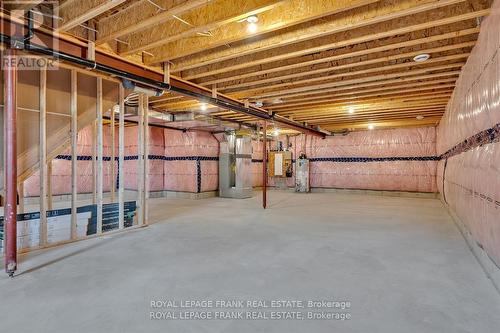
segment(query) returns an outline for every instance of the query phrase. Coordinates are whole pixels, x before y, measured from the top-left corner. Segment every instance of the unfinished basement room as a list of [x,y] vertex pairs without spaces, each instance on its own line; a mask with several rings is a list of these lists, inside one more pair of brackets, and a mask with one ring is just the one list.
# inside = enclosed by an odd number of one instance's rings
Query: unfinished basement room
[[496,333],[500,326],[500,0],[0,0],[0,174],[0,258],[4,266],[0,276],[0,333],[138,333],[148,332],[271,333],[337,332],[376,333]]

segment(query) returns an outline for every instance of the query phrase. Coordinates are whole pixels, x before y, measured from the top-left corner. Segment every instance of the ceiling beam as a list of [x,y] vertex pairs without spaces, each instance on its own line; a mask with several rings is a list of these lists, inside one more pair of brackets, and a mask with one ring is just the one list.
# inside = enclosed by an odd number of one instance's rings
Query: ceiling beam
[[[278,6],[266,12],[259,15],[258,29],[256,33],[249,34],[246,24],[236,23],[214,27],[210,29],[215,38],[185,39],[167,43],[150,51],[154,56],[146,57],[146,63],[156,63],[181,57],[236,42],[242,40],[289,27],[330,15],[353,9],[362,6],[380,1],[380,0],[289,0]],[[234,0],[231,5],[241,13],[241,4],[235,5]]]
[[[156,57],[148,60],[153,63],[163,56],[173,59],[182,56],[186,58],[174,62],[172,68],[173,72],[183,71],[194,68],[207,65],[226,60],[289,45],[332,34],[354,29],[408,15],[412,15],[442,6],[463,2],[463,0],[440,1],[436,0],[405,0],[399,1],[383,0],[358,10],[338,14],[327,20],[319,20],[297,26],[292,29],[287,29],[278,34],[274,34],[255,40],[251,40],[243,44],[231,45],[231,48],[222,48],[186,57],[187,53],[176,53],[175,49],[167,50]],[[265,24],[259,23],[265,30]],[[295,9],[291,9],[291,13],[295,13]],[[337,1],[329,1],[333,4]]]
[[[231,82],[250,78],[256,76],[269,76],[270,74],[284,71],[294,73],[301,68],[306,66],[309,70],[312,66],[321,65],[325,65],[342,60],[367,56],[374,54],[381,54],[390,51],[397,51],[394,56],[399,56],[402,49],[439,42],[443,43],[446,39],[452,41],[461,37],[469,36],[479,33],[479,28],[473,28],[460,31],[422,38],[414,39],[402,42],[389,44],[381,46],[379,41],[356,45],[355,50],[351,49],[345,51],[337,49],[334,56],[319,58],[313,60],[305,61],[273,68],[268,68],[258,71],[252,71],[242,74],[218,78],[208,81],[201,81],[197,80],[198,84],[205,86],[216,84],[220,86],[221,83]],[[417,52],[439,52],[438,50],[444,51],[448,47],[457,46],[457,48],[462,45],[466,48],[474,45],[469,43],[475,43],[475,40],[456,44],[447,45],[431,49],[421,49]],[[197,79],[193,77],[188,80]]]
[[398,97],[396,96],[382,98],[370,97],[361,97],[356,99],[354,103],[350,103],[338,100],[324,102],[320,104],[310,105],[290,106],[289,108],[280,110],[274,110],[272,111],[284,115],[304,110],[306,111],[311,110],[318,111],[325,110],[329,110],[333,108],[340,107],[347,111],[352,107],[356,110],[368,104],[371,105],[387,105],[390,103],[417,101],[426,101],[445,98],[448,99],[453,92],[449,90],[444,92],[434,92],[422,95],[410,95]]
[[[235,4],[234,0],[213,0],[203,7],[186,13],[180,18],[184,21],[174,20],[167,25],[156,25],[128,36],[124,36],[124,40],[129,44],[119,48],[119,54],[123,56],[147,50],[154,55],[158,52],[155,48],[165,44],[189,37],[197,37],[188,39],[200,44],[203,39],[218,40],[218,36],[213,37],[207,36],[195,36],[199,33],[206,33],[214,29],[236,21],[244,19],[249,16],[259,14],[272,9],[280,7],[284,0],[246,0]],[[145,59],[149,59],[150,55],[145,55]],[[163,59],[160,62],[166,61],[170,59]]]
[[[434,87],[438,88],[442,85],[455,82],[460,71],[456,71],[453,73],[442,73],[426,75],[421,75],[407,79],[401,79],[401,78],[389,80],[351,85],[342,87],[338,87],[309,92],[311,91],[295,93],[284,98],[297,99],[310,99],[319,94],[320,94],[323,99],[326,94],[333,96],[360,93],[362,92],[385,91],[389,89],[402,89],[414,87]],[[168,103],[159,103],[156,107],[168,109],[187,108],[192,108],[198,106],[199,104],[190,100],[180,101],[182,102]],[[401,82],[408,82],[408,83],[393,85]],[[441,78],[445,76],[454,76],[449,78]]]
[[59,10],[59,14],[63,21],[58,25],[57,31],[67,31],[84,23],[125,2],[127,0],[87,0],[83,1],[79,0],[67,0],[60,5]]
[[410,80],[415,79],[410,76],[424,74],[437,71],[441,71],[440,75],[453,74],[460,73],[460,70],[446,72],[447,70],[460,69],[464,63],[456,63],[452,64],[407,71],[388,74],[384,74],[349,80],[331,82],[314,85],[308,85],[306,86],[270,92],[264,89],[255,92],[251,94],[243,93],[230,94],[236,98],[244,98],[251,97],[254,99],[259,99],[269,97],[273,97],[284,96],[298,92],[312,91],[321,89],[351,85],[359,83],[364,83],[376,81],[381,81],[391,79]]
[[[209,3],[210,0],[188,0],[184,1],[160,0],[154,0],[158,7],[154,6],[147,0],[142,0],[113,15],[98,21],[97,26],[98,34],[96,44],[99,45],[111,41],[120,37],[142,31],[152,26],[164,23],[174,19],[173,15],[178,16]],[[159,7],[165,9],[159,12]]]
[[[462,54],[458,54],[436,58],[421,63],[413,62],[406,62],[393,65],[383,66],[378,66],[366,69],[335,74],[327,73],[325,75],[313,78],[309,78],[288,82],[280,83],[272,85],[266,85],[263,87],[258,87],[250,89],[246,89],[242,92],[247,96],[250,94],[281,88],[287,90],[292,87],[304,84],[308,84],[320,82],[327,80],[338,79],[344,80],[344,78],[360,75],[375,74],[373,73],[384,72],[388,73],[390,71],[412,67],[417,67],[428,66],[432,64],[457,60],[463,60],[462,64],[464,64],[470,53],[464,53]],[[221,89],[221,91],[225,91],[228,89]],[[336,68],[332,68],[334,72]],[[231,90],[232,93],[234,90]]]
[[[480,10],[459,15],[451,16],[436,20],[430,20],[427,14],[418,19],[424,23],[409,25],[407,20],[399,20],[391,21],[390,23],[375,27],[368,27],[356,33],[360,36],[352,37],[353,33],[342,33],[323,39],[314,40],[305,45],[300,43],[287,48],[280,49],[279,52],[261,52],[254,55],[240,57],[237,59],[226,62],[221,62],[207,68],[201,68],[196,75],[197,77],[206,76],[235,71],[246,68],[261,66],[271,63],[276,63],[275,67],[281,67],[285,60],[321,52],[364,43],[406,34],[419,31],[425,31],[425,35],[429,34],[428,30],[436,30],[440,27],[485,16],[490,13],[490,9]],[[189,74],[182,77],[189,80],[193,79],[194,71],[193,75]],[[437,15],[444,16],[447,12],[442,13],[440,11]]]
[[[379,64],[396,60],[400,60],[408,58],[410,59],[419,54],[425,53],[431,55],[432,59],[440,59],[432,56],[437,53],[449,51],[466,48],[471,48],[475,45],[476,41],[469,41],[471,42],[458,43],[430,49],[420,49],[415,51],[403,53],[399,52],[391,56],[383,55],[379,57],[363,61],[356,59],[351,59],[349,63],[345,63],[340,65],[332,65],[317,69],[301,71],[286,75],[278,75],[263,79],[257,79],[252,81],[248,81],[236,84],[218,85],[218,89],[222,91],[229,89],[235,89],[270,83],[277,81],[289,80],[306,76],[317,75],[325,73],[329,75],[334,72],[342,70],[364,66]],[[468,57],[469,53],[463,53],[463,57]],[[407,66],[411,66],[409,63]]]
[[[369,98],[382,100],[382,98],[389,99],[395,98],[400,96],[405,97],[430,96],[437,94],[452,93],[454,86],[450,84],[440,89],[433,88],[427,89],[416,88],[409,91],[405,90],[400,90],[384,91],[383,93],[361,94],[345,97],[336,98],[334,97],[323,97],[322,99],[312,100],[308,100],[300,102],[272,105],[265,107],[269,110],[275,112],[292,111],[303,106],[311,106],[321,105],[327,103],[338,103],[342,102],[347,108],[352,105],[359,102],[359,100]],[[429,90],[431,92],[423,92]]]
[[9,2],[1,1],[0,4],[0,8],[5,9],[11,11],[13,10],[26,11],[35,7],[44,2],[44,0],[18,0],[14,2]]
[[[394,128],[409,127],[422,126],[437,125],[442,117],[440,116],[434,116],[422,120],[412,119],[393,120],[383,121],[377,121],[369,123],[375,126],[375,128]],[[347,122],[342,124],[324,124],[322,128],[332,131],[347,129],[356,130],[367,130],[367,122]]]
[[344,115],[348,117],[351,117],[365,113],[369,111],[373,111],[377,113],[390,112],[393,110],[423,108],[427,107],[429,108],[437,106],[446,106],[449,99],[448,96],[433,100],[427,100],[429,101],[421,100],[406,103],[400,102],[395,102],[387,103],[381,102],[377,104],[362,106],[357,106],[355,114],[349,114],[345,107],[335,107],[320,109],[307,109],[285,112],[279,112],[278,114],[286,116],[293,115],[293,118],[299,121],[304,120],[302,121],[318,118],[326,118],[339,115]]
[[[419,76],[412,78],[401,78],[382,81],[350,85],[351,86],[329,88],[316,91],[312,91],[300,92],[288,95],[281,98],[287,101],[291,99],[295,100],[298,99],[313,98],[321,94],[322,98],[326,94],[337,95],[338,93],[345,94],[360,92],[384,91],[387,89],[393,89],[428,86],[437,87],[450,82],[455,83],[461,71],[456,71],[453,73],[441,73]],[[262,101],[271,103],[275,98],[266,99],[265,97]]]

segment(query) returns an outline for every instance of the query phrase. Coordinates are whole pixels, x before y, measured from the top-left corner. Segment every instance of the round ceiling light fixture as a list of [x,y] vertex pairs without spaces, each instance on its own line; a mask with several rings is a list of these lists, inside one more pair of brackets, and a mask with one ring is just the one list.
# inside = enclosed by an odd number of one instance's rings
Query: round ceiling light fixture
[[369,130],[373,130],[375,127],[375,125],[371,124],[369,124],[368,127]]
[[249,23],[257,23],[259,19],[258,18],[256,15],[252,15],[250,16],[245,20]]
[[417,118],[415,119],[419,120],[423,120],[425,117],[421,115],[415,117]]
[[253,33],[257,32],[258,28],[257,21],[258,23],[258,17],[254,15],[250,16],[245,20],[249,23],[248,24],[247,29],[249,33]]
[[200,110],[202,111],[206,111],[207,109],[207,104],[206,103],[202,103],[200,106]]
[[425,53],[424,54],[420,54],[414,57],[413,60],[416,62],[422,62],[427,61],[430,57],[430,55]]
[[352,114],[355,113],[355,109],[354,106],[350,106],[348,109],[348,113]]

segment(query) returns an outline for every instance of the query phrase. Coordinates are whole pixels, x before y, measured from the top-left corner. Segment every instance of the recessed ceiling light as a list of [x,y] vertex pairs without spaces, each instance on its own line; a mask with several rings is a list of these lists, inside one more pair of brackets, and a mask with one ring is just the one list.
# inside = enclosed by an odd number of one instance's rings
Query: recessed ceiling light
[[261,107],[263,106],[263,102],[261,101],[256,101],[255,104],[255,106],[260,108]]
[[253,16],[250,16],[245,20],[249,23],[257,23],[259,19],[258,18],[256,15],[251,15]]
[[414,57],[413,60],[416,62],[423,62],[429,59],[431,55],[423,53],[425,54],[420,54]]
[[275,136],[279,136],[280,132],[281,131],[277,128],[275,128],[273,132],[274,137]]
[[258,18],[257,16],[253,15],[251,16],[249,16],[246,20],[248,23],[247,29],[249,33],[255,33],[258,29],[257,23],[259,19]]
[[356,111],[355,110],[354,106],[350,106],[348,109],[348,111],[351,115],[352,114]]
[[372,124],[369,124],[368,127],[369,130],[372,130],[376,127]]
[[424,118],[424,116],[420,115],[415,118],[418,120],[423,120]]
[[249,23],[247,27],[247,31],[250,33],[255,33],[258,29],[258,27],[256,23]]
[[200,106],[201,111],[206,111],[207,110],[207,106],[206,103],[202,103]]

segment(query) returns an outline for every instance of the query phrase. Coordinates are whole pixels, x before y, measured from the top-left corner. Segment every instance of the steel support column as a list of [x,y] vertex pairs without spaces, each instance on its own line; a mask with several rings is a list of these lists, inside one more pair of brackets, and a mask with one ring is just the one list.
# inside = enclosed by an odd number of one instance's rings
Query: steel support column
[[263,123],[263,130],[262,128],[263,136],[263,188],[263,208],[266,209],[267,203],[267,157],[268,159],[267,152],[267,123],[265,120]]
[[[17,163],[16,120],[17,102],[16,97],[17,75],[17,68],[13,61],[3,64],[4,76],[5,97],[4,122],[5,165],[5,206],[4,211],[5,257],[5,270],[8,275],[12,277],[17,268],[17,202],[16,198],[17,194]],[[16,56],[16,51],[12,49],[7,49],[3,52],[6,59],[10,59]]]

